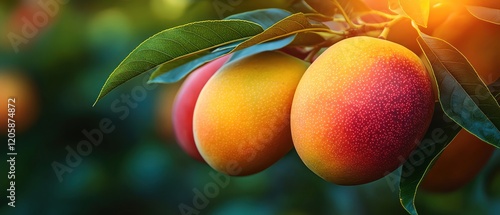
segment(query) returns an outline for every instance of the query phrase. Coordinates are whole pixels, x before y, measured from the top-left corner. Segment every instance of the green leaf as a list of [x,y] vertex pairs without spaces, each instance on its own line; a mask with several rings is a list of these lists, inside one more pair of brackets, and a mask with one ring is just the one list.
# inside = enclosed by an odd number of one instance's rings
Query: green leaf
[[230,44],[240,40],[244,40],[262,32],[264,30],[257,24],[252,22],[241,20],[216,20],[212,21],[203,21],[191,23],[165,30],[153,36],[146,40],[133,50],[119,65],[110,75],[103,86],[99,95],[94,104],[116,87],[133,78],[153,68],[165,63],[171,63],[179,66],[195,59],[209,53],[209,51],[223,45]]
[[500,148],[500,107],[495,99],[489,90],[481,80],[474,69],[463,55],[446,41],[433,37],[421,33],[418,42],[430,63],[435,75],[438,86],[440,103],[445,113],[458,124],[482,140],[495,146]]
[[476,6],[466,6],[467,9],[472,15],[481,20],[492,23],[498,25],[500,25],[500,9],[496,9],[484,7]]
[[402,206],[411,214],[414,215],[418,214],[415,205],[415,199],[418,187],[420,183],[434,162],[449,143],[451,142],[461,129],[462,128],[445,115],[439,103],[436,103],[432,121],[428,130],[418,147],[411,154],[408,160],[403,164],[400,182],[400,189],[399,193]]
[[[205,64],[218,58],[223,56],[231,51],[230,49],[223,49],[225,50],[216,51],[198,58],[194,60],[177,67],[173,68],[177,64],[163,64],[158,67],[151,77],[150,81],[147,83],[174,83],[182,79],[195,69]],[[156,74],[161,74],[162,75],[153,76],[156,72]]]
[[488,86],[488,89],[493,93],[491,94],[495,95],[495,99],[496,97],[498,102],[498,97],[500,94],[500,78],[493,83]]
[[[325,41],[325,38],[318,34],[313,32],[302,32],[297,34],[294,40],[290,45],[291,46],[311,46],[319,44]],[[341,37],[343,36],[338,36]]]
[[336,11],[336,6],[333,1],[327,0],[328,1],[322,0],[305,0],[306,3],[315,11],[319,13],[323,14],[327,16],[331,16],[335,15]]
[[331,30],[325,26],[313,26],[305,16],[301,13],[296,13],[278,22],[261,33],[251,38],[237,46],[233,51],[238,51],[252,46],[261,43],[290,36],[299,33],[303,32],[326,31]]
[[253,22],[259,24],[263,29],[267,29],[273,25],[277,22],[293,14],[288,11],[281,9],[271,8],[269,9],[263,9],[251,11],[246,12],[233,15],[230,16],[225,18],[227,20],[245,20]]
[[[236,42],[221,46],[216,49],[211,53],[205,53],[198,55],[194,55],[191,57],[184,60],[173,63],[169,63],[163,64],[157,68],[155,72],[151,76],[150,83],[170,83],[179,81],[191,72],[202,65],[231,52],[234,48],[244,41],[238,41]],[[253,22],[259,24],[263,29],[267,29],[277,22],[292,14],[286,10],[270,8],[272,9],[264,9],[251,11],[233,15],[225,18],[227,20],[244,20]]]
[[[428,130],[417,149],[413,151],[408,160],[403,165],[400,183],[400,201],[404,208],[411,214],[418,214],[415,205],[415,199],[419,185],[428,171],[429,171],[433,164],[439,157],[442,152],[455,137],[459,133],[462,128],[447,116],[443,111],[440,104],[436,103],[432,121]],[[500,101],[500,78],[498,81],[488,86],[494,93],[498,93],[495,98]]]
[[430,0],[399,0],[399,3],[401,8],[407,16],[413,20],[417,24],[424,27],[427,27],[428,17],[429,19],[430,5]]
[[293,35],[279,40],[275,40],[268,42],[258,44],[239,51],[235,52],[228,62],[235,61],[245,57],[248,56],[267,51],[277,50],[287,46],[288,45],[294,41],[295,35]]

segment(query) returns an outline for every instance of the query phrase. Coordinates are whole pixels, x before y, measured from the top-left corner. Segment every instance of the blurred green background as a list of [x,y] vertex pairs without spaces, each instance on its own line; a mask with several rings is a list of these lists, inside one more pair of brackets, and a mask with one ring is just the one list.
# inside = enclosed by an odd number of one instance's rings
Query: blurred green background
[[[193,205],[193,198],[216,181],[210,176],[213,170],[206,165],[190,159],[176,144],[169,123],[169,105],[179,85],[145,86],[141,76],[118,88],[93,108],[93,103],[107,77],[128,53],[142,41],[161,30],[192,21],[207,19],[218,19],[233,13],[265,7],[286,7],[289,1],[281,0],[237,1],[216,0],[76,1],[61,1],[55,14],[46,20],[36,14],[44,10],[36,4],[50,0],[29,1],[1,1],[0,6],[0,73],[21,75],[33,92],[29,95],[19,94],[18,120],[25,114],[35,113],[19,123],[26,127],[16,133],[16,208],[8,207],[8,163],[3,161],[0,167],[2,196],[0,214],[181,214],[179,206],[183,204],[194,208],[193,214],[258,214],[262,215],[275,214],[303,215],[308,214],[406,214],[400,205],[394,178],[386,178],[366,185],[346,187],[327,183],[306,168],[295,153],[291,152],[283,159],[265,171],[249,177],[231,177],[227,186],[208,191],[218,194],[207,199],[205,207],[198,209]],[[422,214],[498,214],[500,210],[500,156],[497,150],[487,166],[475,180],[466,187],[450,194],[435,194],[420,192],[417,197],[417,206]],[[114,131],[102,135],[102,144],[92,147],[88,156],[82,156],[81,162],[63,175],[61,182],[53,168],[54,161],[65,165],[69,148],[76,149],[79,142],[88,139],[82,131],[95,131],[103,119],[111,120]],[[22,36],[24,20],[38,17],[38,22],[44,24],[16,53],[7,35],[13,32]],[[125,103],[121,98],[133,95],[140,96],[140,100],[132,104]],[[1,151],[2,160],[7,160],[5,143]],[[7,134],[1,132],[2,140],[7,140]],[[0,101],[1,106],[7,101]],[[22,102],[23,98],[31,100]]]

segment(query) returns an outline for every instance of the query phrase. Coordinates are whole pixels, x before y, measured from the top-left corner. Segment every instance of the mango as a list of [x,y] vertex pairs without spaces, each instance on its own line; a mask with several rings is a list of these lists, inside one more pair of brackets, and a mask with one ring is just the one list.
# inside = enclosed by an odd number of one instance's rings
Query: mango
[[208,81],[224,64],[229,59],[229,55],[215,60],[208,63],[194,71],[186,78],[176,95],[174,100],[171,115],[172,113],[172,122],[177,142],[184,151],[193,158],[201,162],[204,162],[196,146],[193,131],[193,116],[196,102],[203,88]]
[[294,146],[299,156],[308,168],[327,181],[342,185],[354,185],[367,183],[381,178],[400,166],[418,144],[428,128],[433,114],[434,100],[430,77],[418,56],[403,46],[386,40],[362,36],[342,40],[327,49],[306,71],[297,88],[291,110],[291,127]]
[[290,111],[296,87],[308,64],[302,60],[280,52],[264,52],[233,61],[222,67],[207,83],[203,88],[196,103],[193,119],[193,129],[196,145],[202,157],[212,168],[225,174],[242,176],[257,173],[269,167],[290,151],[293,146],[290,129]]
[[496,148],[484,142],[465,130],[461,130],[450,144],[445,149],[426,175],[421,183],[421,188],[426,191],[443,193],[455,191],[469,183],[481,170],[489,160]]

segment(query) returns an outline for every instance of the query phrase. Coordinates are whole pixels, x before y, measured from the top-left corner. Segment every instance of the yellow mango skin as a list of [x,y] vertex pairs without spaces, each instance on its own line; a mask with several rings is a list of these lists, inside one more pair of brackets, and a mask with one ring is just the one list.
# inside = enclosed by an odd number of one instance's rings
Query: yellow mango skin
[[291,128],[295,149],[306,166],[325,180],[340,185],[354,185],[367,183],[376,180],[393,171],[406,159],[426,132],[433,114],[434,100],[430,78],[418,56],[403,46],[384,40],[368,37],[354,37],[340,41],[326,50],[307,70],[298,85],[292,106],[291,117]]
[[205,161],[214,169],[229,175],[249,175],[262,171],[280,159],[293,147],[290,129],[290,111],[296,86],[308,66],[306,62],[280,52],[265,52],[231,62],[221,68],[207,83],[201,92],[196,104],[193,121],[193,128],[196,145]]

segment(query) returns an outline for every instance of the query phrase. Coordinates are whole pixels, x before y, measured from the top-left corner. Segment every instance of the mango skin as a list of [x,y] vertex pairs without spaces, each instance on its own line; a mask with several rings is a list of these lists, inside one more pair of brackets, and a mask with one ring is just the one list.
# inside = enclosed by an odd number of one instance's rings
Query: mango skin
[[495,147],[484,142],[465,130],[462,129],[453,140],[445,149],[426,175],[420,185],[422,189],[429,192],[444,193],[455,191],[469,183],[477,175],[490,159],[495,149]]
[[468,60],[474,68],[485,84],[491,84],[500,78],[500,50],[500,40],[497,39],[500,37],[500,26],[480,20],[473,16],[464,8],[460,8],[460,9],[451,14],[445,21],[432,32],[432,36],[440,38],[448,42],[460,51]]
[[278,52],[265,52],[231,62],[222,67],[207,83],[201,92],[195,107],[193,122],[193,128],[196,145],[205,161],[216,170],[229,175],[249,175],[262,171],[283,157],[293,147],[290,130],[290,109],[296,87],[308,64],[294,57]]
[[230,56],[228,55],[208,63],[192,72],[186,79],[180,88],[173,103],[172,112],[172,120],[174,127],[175,136],[180,147],[191,157],[201,162],[205,162],[201,156],[196,146],[193,131],[193,116],[196,103],[200,93],[207,82],[224,64],[228,60]]
[[385,40],[361,36],[343,40],[328,48],[306,71],[297,88],[291,110],[291,128],[294,145],[298,154],[307,167],[327,181],[342,185],[354,185],[367,183],[381,178],[397,168],[409,155],[424,135],[430,123],[433,114],[434,100],[430,78],[419,58],[405,47]]

